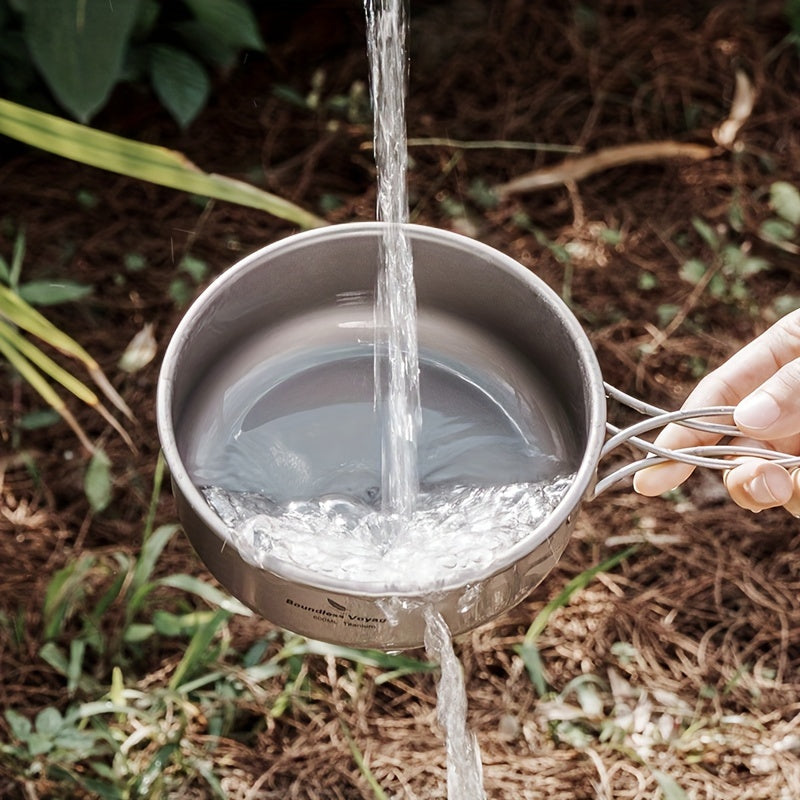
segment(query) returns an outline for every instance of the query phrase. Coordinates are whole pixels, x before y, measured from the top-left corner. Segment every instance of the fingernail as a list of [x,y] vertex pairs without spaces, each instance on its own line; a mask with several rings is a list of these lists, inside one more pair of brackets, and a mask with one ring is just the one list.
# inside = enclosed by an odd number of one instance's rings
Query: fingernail
[[776,495],[781,492],[782,487],[775,486],[771,486],[766,476],[761,474],[753,478],[744,485],[744,488],[750,496],[757,504],[765,506],[780,505],[782,501],[780,501]]
[[743,399],[735,409],[734,420],[738,426],[752,430],[762,430],[769,427],[777,421],[781,414],[781,408],[771,395],[762,391],[750,395]]

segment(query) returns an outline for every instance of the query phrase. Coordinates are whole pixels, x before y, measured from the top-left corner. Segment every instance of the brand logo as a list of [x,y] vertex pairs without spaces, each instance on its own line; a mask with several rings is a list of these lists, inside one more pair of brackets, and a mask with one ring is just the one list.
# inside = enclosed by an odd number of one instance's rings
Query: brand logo
[[373,628],[377,625],[387,622],[385,617],[359,615],[349,612],[346,606],[330,598],[326,598],[330,608],[312,606],[301,603],[287,597],[284,602],[291,607],[311,614],[316,620],[335,623],[342,622],[347,626]]

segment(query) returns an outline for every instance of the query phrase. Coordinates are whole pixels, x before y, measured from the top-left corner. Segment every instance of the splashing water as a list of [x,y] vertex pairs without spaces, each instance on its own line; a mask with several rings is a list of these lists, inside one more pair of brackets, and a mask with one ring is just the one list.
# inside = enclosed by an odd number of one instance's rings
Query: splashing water
[[209,505],[232,530],[238,551],[249,561],[263,568],[273,559],[363,586],[367,584],[396,592],[433,593],[446,582],[468,579],[469,574],[492,565],[551,513],[571,483],[572,475],[539,482],[487,487],[460,486],[420,493],[415,511],[402,532],[387,545],[384,534],[384,515],[368,503],[343,494],[330,494],[315,500],[294,501],[280,506],[261,493],[232,491],[214,485],[202,490]]
[[375,365],[376,406],[383,420],[382,441],[382,508],[389,520],[403,524],[413,513],[418,492],[417,440],[420,423],[419,371],[416,320],[416,297],[411,246],[402,224],[408,223],[407,170],[407,140],[405,118],[405,100],[407,80],[406,42],[408,25],[403,0],[365,0],[374,118],[374,146],[378,180],[377,217],[388,224],[381,247],[382,268],[378,279],[375,315],[376,334]]

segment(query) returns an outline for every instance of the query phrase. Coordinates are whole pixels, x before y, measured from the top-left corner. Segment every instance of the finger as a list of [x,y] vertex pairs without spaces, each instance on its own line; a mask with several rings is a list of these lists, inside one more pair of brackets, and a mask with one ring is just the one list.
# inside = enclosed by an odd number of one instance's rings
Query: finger
[[[763,334],[737,352],[723,364],[700,381],[684,403],[683,408],[697,408],[702,406],[737,405],[764,384],[768,385],[770,397],[781,402],[789,401],[795,423],[800,419],[800,394],[797,390],[797,382],[800,378],[800,309],[782,318]],[[716,443],[718,439],[691,429],[672,425],[666,428],[656,440],[659,445],[674,448]],[[743,408],[745,422],[754,422],[749,416],[755,417],[756,432],[764,429],[766,417],[763,411],[752,414]],[[772,437],[759,433],[759,439]],[[747,433],[753,433],[748,426]],[[769,385],[774,379],[775,385]]]
[[[746,406],[738,412],[746,423],[754,423],[761,428],[745,427],[746,432],[760,439],[776,438],[775,429],[800,431],[800,394],[797,390],[800,368],[800,309],[782,318],[766,332],[739,351],[720,367],[701,380],[683,404],[684,409],[721,405],[739,406],[743,398],[756,394],[756,390],[765,382],[772,402],[780,402],[791,409],[779,424],[774,420],[764,426],[765,412],[756,407],[754,415]],[[668,462],[639,471],[634,479],[634,489],[643,495],[654,496],[674,488],[688,478],[694,470],[691,466]],[[656,438],[655,443],[663,448],[674,449],[716,444],[720,436],[673,424],[667,426]],[[772,376],[777,369],[780,376]],[[794,392],[790,389],[794,382]]]
[[770,508],[783,506],[792,500],[794,489],[792,477],[786,469],[772,462],[761,459],[746,458],[724,474],[725,486],[734,502],[741,507],[752,512],[757,512]]
[[784,504],[784,507],[793,515],[800,518],[800,468],[795,468],[790,473],[792,481],[793,492],[790,501]]
[[694,468],[686,464],[669,461],[640,470],[634,475],[633,484],[634,490],[641,495],[652,497],[665,493],[675,488],[685,481],[691,474]]
[[751,436],[762,440],[784,438],[800,433],[800,356],[782,367],[756,390],[747,396],[738,404],[734,414],[734,421],[741,430]]
[[[657,496],[675,488],[686,480],[694,470],[693,466],[682,463],[669,461],[643,469],[635,474],[633,484],[635,492],[647,496]],[[713,445],[721,439],[720,435],[676,424],[668,424],[657,436],[654,443],[660,447],[673,450],[698,446]],[[712,372],[698,384],[683,404],[684,409],[716,405],[734,405],[738,400],[733,389],[725,383],[719,381]],[[729,419],[709,417],[703,420],[707,422],[729,422]]]
[[708,377],[714,376],[714,380],[728,387],[729,395],[725,402],[734,404],[768,380],[777,371],[800,357],[800,308],[782,318],[766,331],[736,353]]

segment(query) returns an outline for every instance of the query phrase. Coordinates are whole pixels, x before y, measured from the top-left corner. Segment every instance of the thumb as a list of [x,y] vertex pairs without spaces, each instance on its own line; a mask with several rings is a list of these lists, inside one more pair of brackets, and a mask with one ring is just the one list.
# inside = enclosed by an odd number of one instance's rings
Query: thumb
[[788,437],[800,432],[800,357],[783,366],[757,389],[739,402],[734,413],[734,422],[747,435],[760,440],[767,440]]

